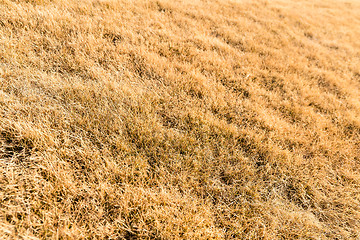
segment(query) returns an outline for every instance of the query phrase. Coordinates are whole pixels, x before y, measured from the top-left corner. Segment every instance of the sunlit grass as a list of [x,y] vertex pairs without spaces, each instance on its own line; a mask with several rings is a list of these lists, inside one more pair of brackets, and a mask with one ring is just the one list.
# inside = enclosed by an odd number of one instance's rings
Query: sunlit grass
[[355,239],[360,237],[360,97],[360,3],[355,1],[199,1],[91,0],[87,1],[37,0],[20,1],[0,0],[0,238],[81,239],[89,238],[112,239]]

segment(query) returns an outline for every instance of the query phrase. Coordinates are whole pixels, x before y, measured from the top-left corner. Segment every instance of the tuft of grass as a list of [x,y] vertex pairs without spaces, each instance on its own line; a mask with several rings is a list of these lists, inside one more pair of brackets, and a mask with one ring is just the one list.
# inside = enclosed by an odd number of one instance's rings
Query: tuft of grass
[[360,67],[360,4],[356,1],[245,1],[115,0],[36,0],[22,1],[0,0],[0,239],[315,239],[355,239],[360,237]]

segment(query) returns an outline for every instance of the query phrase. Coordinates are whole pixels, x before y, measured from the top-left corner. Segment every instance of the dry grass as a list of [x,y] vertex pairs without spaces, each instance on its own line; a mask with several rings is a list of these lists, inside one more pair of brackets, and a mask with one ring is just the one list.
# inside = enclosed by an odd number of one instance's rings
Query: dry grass
[[27,239],[231,239],[360,239],[360,3],[354,0],[342,1],[300,1],[160,0],[156,1],[130,0],[0,0],[0,239]]

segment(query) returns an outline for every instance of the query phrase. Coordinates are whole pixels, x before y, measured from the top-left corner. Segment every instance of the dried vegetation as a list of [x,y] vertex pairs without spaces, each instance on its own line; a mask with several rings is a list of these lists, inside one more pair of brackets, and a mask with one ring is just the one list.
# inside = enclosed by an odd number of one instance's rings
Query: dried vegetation
[[360,238],[360,3],[356,1],[300,1],[160,0],[156,1],[134,0],[0,0],[0,238],[51,239],[353,239]]

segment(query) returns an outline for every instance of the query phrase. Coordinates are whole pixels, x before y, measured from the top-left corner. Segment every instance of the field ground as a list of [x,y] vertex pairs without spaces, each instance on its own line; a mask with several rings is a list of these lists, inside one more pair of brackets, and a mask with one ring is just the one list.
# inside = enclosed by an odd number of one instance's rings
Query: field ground
[[360,239],[360,2],[353,0],[298,1],[174,0],[0,0],[0,239],[284,239]]

